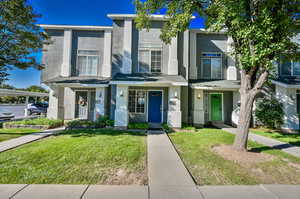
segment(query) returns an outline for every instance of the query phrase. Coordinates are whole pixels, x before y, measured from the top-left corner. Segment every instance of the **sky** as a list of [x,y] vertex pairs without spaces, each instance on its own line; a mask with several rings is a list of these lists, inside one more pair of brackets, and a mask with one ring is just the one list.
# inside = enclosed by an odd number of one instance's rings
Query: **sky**
[[[135,13],[135,8],[131,0],[28,0],[29,4],[31,4],[35,12],[42,15],[37,22],[39,24],[46,24],[69,25],[101,25],[103,26],[112,25],[112,21],[105,16],[108,14],[131,14]],[[31,68],[24,70],[16,69],[10,70],[9,80],[5,83],[10,84],[18,88],[25,88],[31,85],[40,85],[40,77],[41,71]],[[191,27],[195,28],[199,28],[203,27],[203,21],[198,18],[191,23]],[[41,54],[36,55],[37,60],[41,61]]]

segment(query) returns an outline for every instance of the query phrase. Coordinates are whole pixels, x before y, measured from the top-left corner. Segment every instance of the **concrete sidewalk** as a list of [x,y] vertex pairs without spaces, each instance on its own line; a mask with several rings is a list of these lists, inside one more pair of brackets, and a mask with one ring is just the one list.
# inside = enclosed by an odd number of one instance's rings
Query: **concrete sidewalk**
[[41,139],[46,137],[57,133],[65,129],[63,128],[65,127],[61,127],[59,128],[53,129],[42,131],[44,132],[30,134],[30,135],[23,136],[13,139],[1,142],[0,143],[0,153],[17,147],[34,141]]
[[150,186],[121,186],[99,185],[27,185],[23,184],[9,185],[2,184],[0,187],[0,198],[3,199],[75,199],[149,199],[153,198],[157,199],[162,198],[166,199],[169,198],[175,199],[179,198],[204,199],[300,199],[300,186],[296,185],[265,185],[243,186],[202,186],[196,187],[198,194],[191,196],[187,190],[190,188],[182,186],[179,190],[174,186],[172,189],[162,186],[160,190],[169,190],[166,192],[158,192]]
[[148,131],[147,141],[148,151],[148,168],[149,190],[149,195],[150,199],[185,199],[202,198],[200,193],[187,169],[185,167],[177,152],[174,147],[166,133],[162,131]]
[[[300,158],[300,147],[296,146],[286,143],[270,138],[252,133],[250,131],[249,135],[249,139],[258,143],[274,148],[279,149],[289,154]],[[235,134],[237,133],[237,128],[227,127],[223,128],[221,128],[221,129],[230,133]]]

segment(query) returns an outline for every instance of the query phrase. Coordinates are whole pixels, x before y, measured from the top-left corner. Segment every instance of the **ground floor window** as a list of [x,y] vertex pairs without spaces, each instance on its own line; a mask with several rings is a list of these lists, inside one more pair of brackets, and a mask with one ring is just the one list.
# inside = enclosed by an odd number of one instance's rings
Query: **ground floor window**
[[128,104],[128,108],[130,113],[145,113],[145,107],[146,91],[140,90],[129,90]]

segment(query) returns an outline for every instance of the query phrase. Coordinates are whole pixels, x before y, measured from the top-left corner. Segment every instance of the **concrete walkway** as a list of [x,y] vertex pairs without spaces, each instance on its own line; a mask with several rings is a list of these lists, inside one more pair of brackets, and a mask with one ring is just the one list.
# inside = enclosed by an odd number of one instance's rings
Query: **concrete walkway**
[[202,186],[196,187],[197,194],[192,196],[189,187],[182,187],[179,189],[175,187],[168,188],[162,187],[159,192],[155,188],[154,190],[149,186],[140,186],[130,185],[126,186],[94,185],[37,185],[15,184],[6,185],[2,184],[0,187],[0,198],[3,199],[151,199],[153,198],[158,199],[162,198],[166,199],[170,198],[175,199],[179,198],[194,199],[300,199],[300,186],[294,185],[265,185],[243,186]]
[[147,141],[148,149],[148,171],[149,187],[150,199],[186,199],[201,198],[201,194],[197,188],[191,176],[181,160],[173,145],[165,132],[161,131],[148,131]]
[[[252,133],[250,131],[249,135],[249,139],[258,143],[274,148],[279,149],[289,154],[300,158],[300,147],[296,146],[286,143],[270,138]],[[230,133],[235,134],[237,133],[237,128],[227,127],[223,128],[221,128],[221,129]]]
[[42,131],[44,132],[30,134],[30,135],[23,136],[13,139],[8,140],[6,141],[0,142],[0,153],[17,147],[34,141],[41,139],[59,132],[65,129],[62,127],[60,128],[53,129]]

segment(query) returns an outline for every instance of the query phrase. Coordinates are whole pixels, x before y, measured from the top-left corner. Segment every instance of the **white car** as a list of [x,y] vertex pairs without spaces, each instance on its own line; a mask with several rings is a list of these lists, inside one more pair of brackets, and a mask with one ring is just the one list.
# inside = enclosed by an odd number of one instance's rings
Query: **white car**
[[8,110],[4,108],[0,108],[0,119],[3,120],[11,119],[15,117],[15,115],[11,112]]

